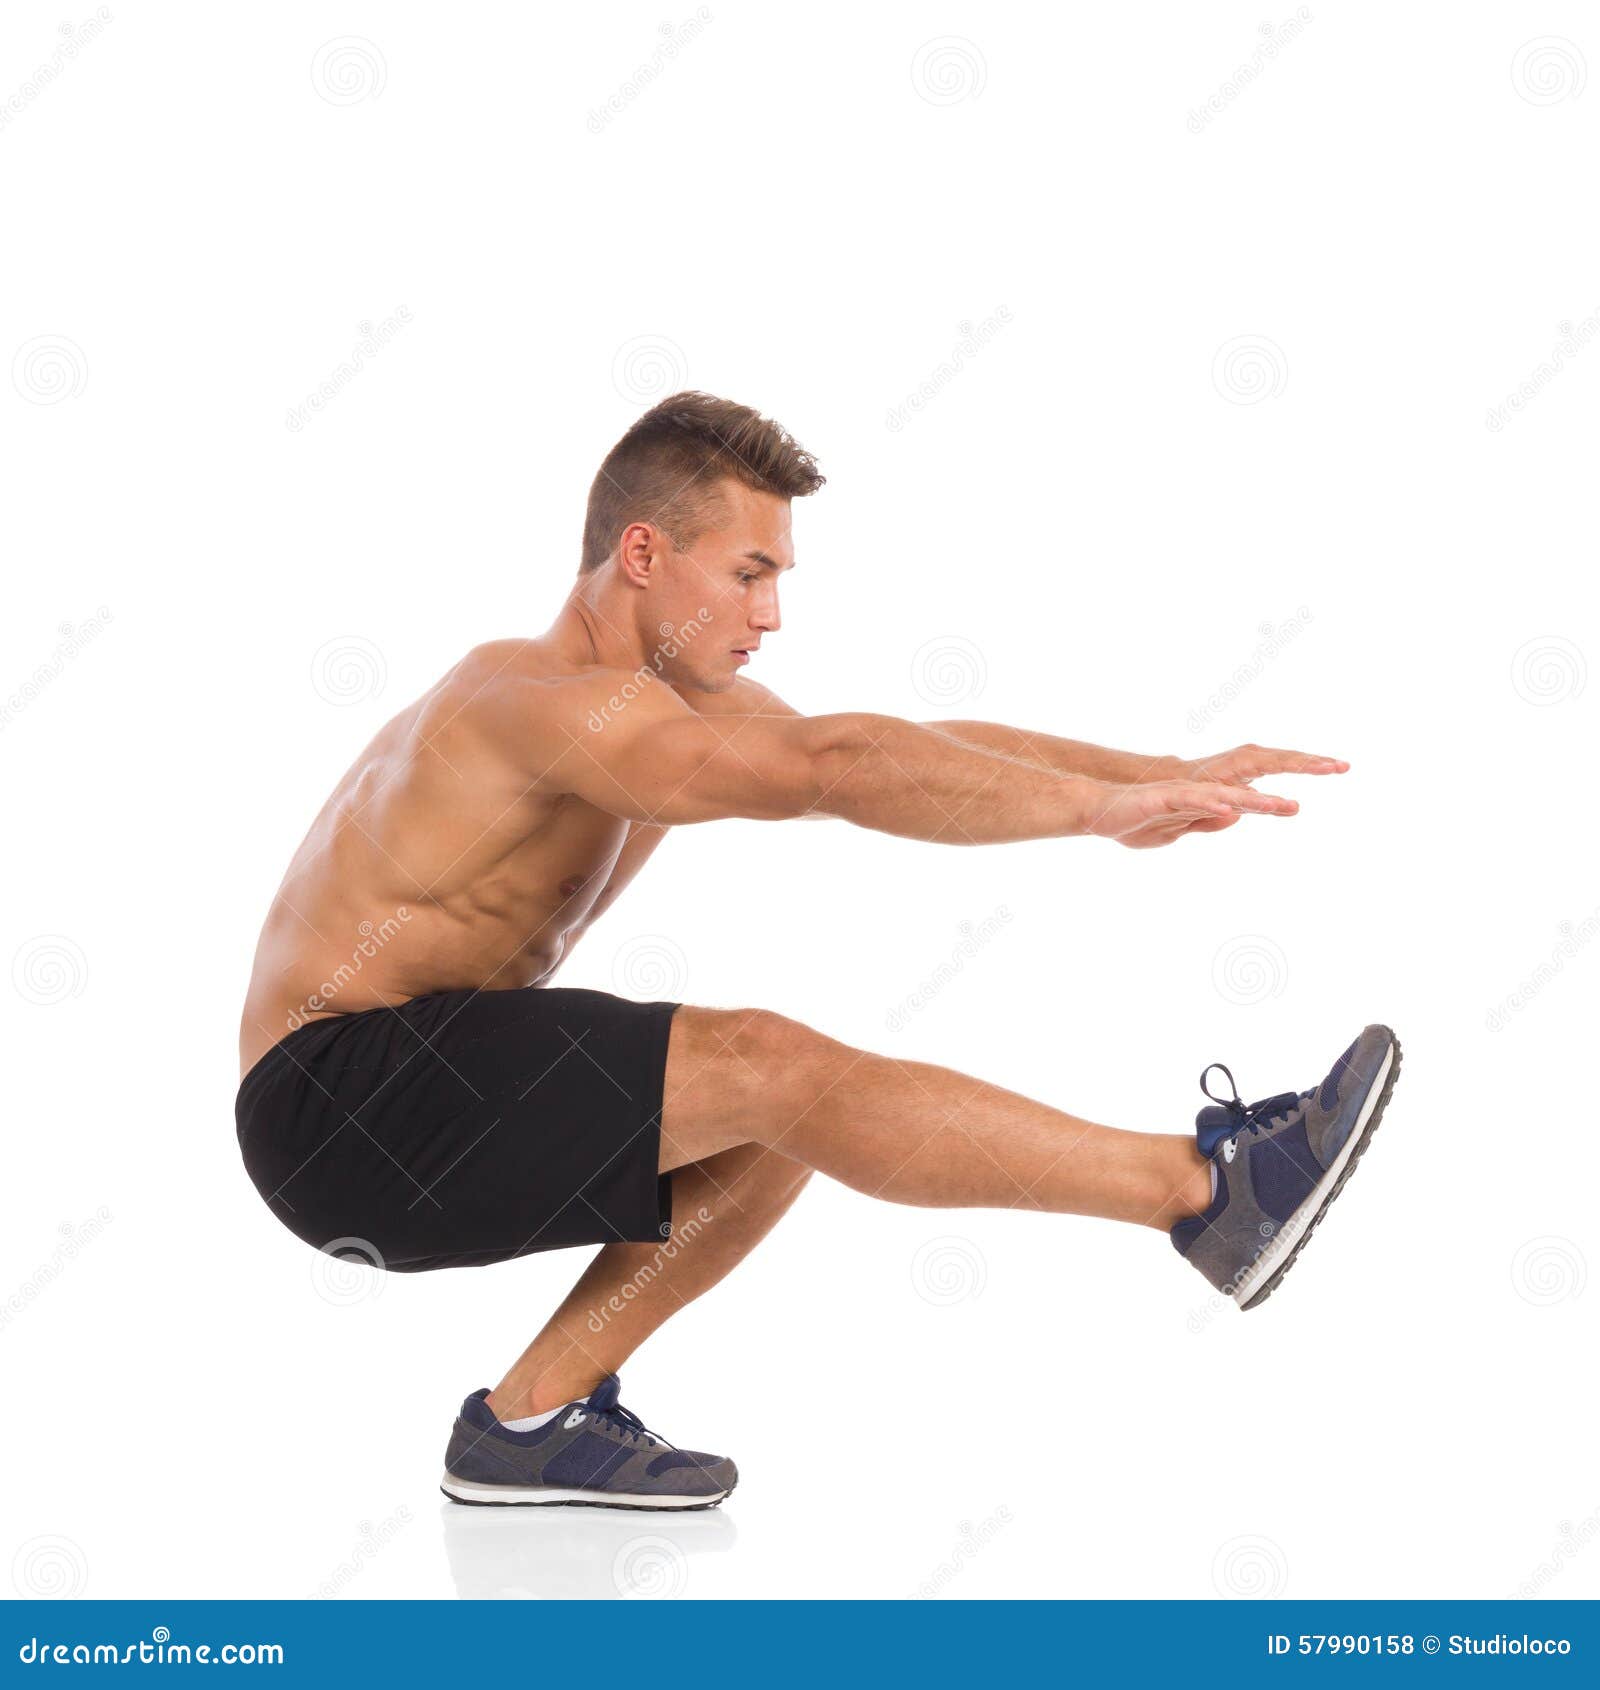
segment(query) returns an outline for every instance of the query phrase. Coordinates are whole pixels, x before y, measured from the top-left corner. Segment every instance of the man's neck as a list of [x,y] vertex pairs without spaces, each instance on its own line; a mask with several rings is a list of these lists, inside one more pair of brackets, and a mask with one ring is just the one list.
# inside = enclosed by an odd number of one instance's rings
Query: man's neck
[[605,572],[599,570],[595,577],[579,579],[546,636],[572,662],[636,671],[646,663],[647,656],[633,628],[632,619],[598,576]]

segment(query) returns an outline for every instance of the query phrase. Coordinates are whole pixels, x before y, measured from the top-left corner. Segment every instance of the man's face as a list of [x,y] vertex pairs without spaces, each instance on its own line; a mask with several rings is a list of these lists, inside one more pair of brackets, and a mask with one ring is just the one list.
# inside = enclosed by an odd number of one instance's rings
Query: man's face
[[779,629],[778,576],[794,564],[788,499],[753,490],[727,477],[717,483],[722,509],[710,518],[715,524],[682,549],[667,541],[662,570],[652,584],[646,613],[654,620],[651,636],[661,647],[660,672],[670,683],[712,693],[729,689],[765,637]]

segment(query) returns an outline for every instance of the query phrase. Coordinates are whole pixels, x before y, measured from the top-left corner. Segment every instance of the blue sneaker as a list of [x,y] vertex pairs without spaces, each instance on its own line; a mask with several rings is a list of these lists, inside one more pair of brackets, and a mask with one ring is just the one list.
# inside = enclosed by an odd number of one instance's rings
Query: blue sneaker
[[[1256,1307],[1274,1290],[1327,1207],[1342,1189],[1381,1118],[1397,1078],[1401,1057],[1399,1044],[1389,1027],[1373,1025],[1366,1027],[1317,1088],[1301,1093],[1288,1092],[1245,1106],[1227,1066],[1212,1063],[1200,1076],[1201,1089],[1214,1101],[1196,1117],[1197,1143],[1216,1171],[1216,1194],[1204,1214],[1178,1222],[1169,1232],[1174,1246],[1216,1287],[1244,1309]],[[1212,1069],[1221,1069],[1234,1093],[1230,1099],[1217,1098],[1206,1082]]]
[[620,1381],[611,1374],[585,1399],[570,1403],[541,1425],[522,1433],[505,1427],[487,1406],[487,1387],[465,1399],[447,1447],[441,1490],[456,1502],[484,1505],[580,1505],[649,1510],[711,1508],[726,1498],[737,1484],[737,1470],[730,1459],[672,1447],[619,1404]]

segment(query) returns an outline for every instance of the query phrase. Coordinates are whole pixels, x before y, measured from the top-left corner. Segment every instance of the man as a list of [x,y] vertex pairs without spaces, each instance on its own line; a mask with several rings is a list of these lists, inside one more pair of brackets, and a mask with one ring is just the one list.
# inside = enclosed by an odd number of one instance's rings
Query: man
[[789,506],[823,484],[813,459],[782,429],[743,405],[683,392],[642,416],[607,456],[590,490],[579,577],[546,634],[480,646],[383,728],[337,787],[292,861],[264,925],[242,1021],[238,1133],[248,1173],[279,1219],[312,1246],[362,1254],[396,1272],[489,1263],[566,1245],[602,1245],[564,1302],[497,1386],[466,1398],[449,1439],[443,1490],[458,1501],[672,1508],[713,1506],[734,1488],[734,1464],[658,1441],[618,1400],[617,1369],[669,1315],[715,1283],[774,1225],[816,1169],[869,1194],[908,1204],[1037,1208],[1159,1226],[1215,1286],[1250,1308],[1269,1294],[1363,1150],[1396,1078],[1399,1048],[1386,1027],[1367,1027],[1319,1085],[1247,1105],[1234,1093],[1201,1111],[1196,1137],[1134,1133],[1088,1122],[952,1071],[857,1051],[770,1011],[640,1003],[547,985],[566,953],[639,871],[671,826],[726,818],[834,817],[917,841],[967,845],[1087,834],[1144,849],[1298,808],[1250,785],[1264,774],[1343,772],[1336,759],[1248,746],[1199,764],[1148,758],[983,723],[916,724],[880,715],[800,716],[740,672],[779,623],[779,579],[794,563]]

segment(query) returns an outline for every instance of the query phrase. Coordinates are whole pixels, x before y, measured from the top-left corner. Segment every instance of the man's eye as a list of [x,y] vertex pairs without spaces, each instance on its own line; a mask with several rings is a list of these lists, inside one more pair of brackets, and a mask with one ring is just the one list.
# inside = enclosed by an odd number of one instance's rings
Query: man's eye
[[753,573],[741,573],[738,577],[740,584],[748,584],[756,580],[757,576]]

